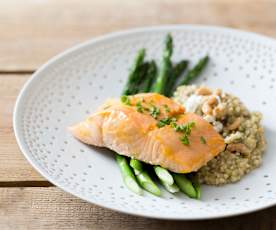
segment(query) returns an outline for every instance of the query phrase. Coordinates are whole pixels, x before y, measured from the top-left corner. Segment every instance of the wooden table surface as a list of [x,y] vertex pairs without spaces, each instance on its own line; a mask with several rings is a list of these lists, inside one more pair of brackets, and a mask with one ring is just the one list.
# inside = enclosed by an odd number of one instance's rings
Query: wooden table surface
[[243,216],[216,220],[200,221],[163,221],[125,215],[101,208],[81,200],[53,186],[37,173],[24,158],[16,143],[12,127],[12,112],[15,100],[21,87],[36,69],[54,55],[73,45],[91,38],[114,31],[142,26],[165,24],[199,24],[222,25],[257,32],[276,37],[276,1],[246,0],[123,0],[24,0],[11,0],[7,1],[0,1],[0,125],[0,229],[122,229],[216,229],[276,229],[276,207]]

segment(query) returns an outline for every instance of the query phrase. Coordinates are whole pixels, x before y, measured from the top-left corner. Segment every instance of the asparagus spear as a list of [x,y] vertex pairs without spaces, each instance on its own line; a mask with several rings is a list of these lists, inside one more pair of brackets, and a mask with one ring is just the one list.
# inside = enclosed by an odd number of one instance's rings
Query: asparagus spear
[[[145,55],[145,51],[146,50],[142,49],[138,51],[138,52],[135,59],[130,71],[128,78],[128,80],[123,90],[122,96],[123,95],[136,94],[137,84],[142,76],[141,74],[141,70],[143,70],[148,67],[143,63]],[[129,189],[134,192],[138,194],[139,194],[143,193],[137,182],[135,176],[132,171],[128,164],[126,157],[116,154],[116,160],[120,168],[123,178],[124,182]]]
[[[144,58],[145,54],[145,50],[143,49],[138,52],[130,72],[127,83],[124,88],[122,95],[129,95],[134,94],[138,92],[138,87],[145,75],[148,77],[154,77],[148,75],[154,75],[156,68],[155,62],[147,63],[143,63]],[[130,160],[130,165],[134,168],[134,172],[139,183],[144,189],[154,194],[159,196],[161,192],[155,183],[151,179],[147,172],[142,169],[142,163],[137,160]],[[140,188],[136,181],[133,173],[129,166],[125,157],[117,155],[117,163],[122,162],[125,164],[119,164],[123,175],[124,181],[128,188],[137,193],[137,186],[140,190]],[[144,92],[150,88],[151,81],[144,85]],[[124,166],[122,169],[122,165]]]
[[198,198],[197,193],[191,181],[187,179],[187,177],[183,174],[181,174],[173,173],[173,177],[175,182],[178,186],[180,190],[191,198]]
[[[179,190],[178,185],[181,191],[185,193],[189,196],[195,198],[199,198],[200,194],[200,189],[198,193],[196,190],[200,187],[194,188],[192,182],[187,179],[185,175],[173,174],[173,180],[169,179],[171,175],[166,169],[159,167],[159,172],[168,172],[165,174],[159,173],[159,178],[166,189],[171,192],[176,192]],[[165,48],[163,54],[162,65],[161,70],[157,78],[156,83],[152,87],[153,91],[160,93],[165,93],[165,87],[168,80],[168,75],[172,70],[172,65],[170,59],[172,52],[172,39],[170,35],[167,35],[165,42]],[[142,77],[140,71],[141,67],[146,64],[142,64],[144,59],[145,51],[144,50],[140,50],[136,58],[132,68],[129,76],[127,85],[125,86],[124,93],[127,94],[133,94],[137,92],[137,85]],[[154,183],[151,179],[147,172],[143,170],[142,163],[137,160],[131,160],[130,165],[134,168],[134,172],[138,181],[143,188],[148,191],[156,195],[160,195],[160,190]],[[188,82],[199,74],[208,62],[208,57],[204,57],[195,67],[195,68],[188,72],[185,79],[187,83]],[[147,92],[152,81],[148,80],[149,75],[147,74],[149,73],[153,74],[153,69],[154,67],[156,72],[156,66],[152,64],[150,71],[150,64],[148,67],[146,78],[147,83],[140,86],[141,92]],[[134,177],[135,178],[132,172],[127,163],[126,158],[122,157],[125,163],[125,168],[129,167],[128,168],[127,173],[123,176],[127,175],[127,178]],[[128,179],[128,181],[132,181],[129,186],[129,182],[125,182],[130,189],[135,190],[134,188],[140,188],[135,180]],[[177,77],[181,73],[181,69],[183,73],[186,64],[182,64],[178,66],[175,66],[175,71]],[[174,75],[173,78],[169,84],[173,84],[176,79]],[[172,183],[175,179],[176,184]]]
[[173,193],[179,192],[179,187],[174,183],[171,185],[170,185],[166,183],[161,180],[160,181],[161,183],[168,192]]
[[166,85],[167,84],[170,71],[172,65],[171,64],[171,58],[173,50],[173,43],[172,36],[169,34],[168,34],[165,39],[165,46],[163,51],[163,55],[161,65],[160,71],[156,80],[155,84],[153,88],[153,92],[158,92],[156,93],[164,94]]
[[148,171],[143,170],[143,167],[141,162],[137,160],[131,158],[130,165],[134,170],[135,175],[138,181],[142,188],[143,188],[147,191],[157,196],[161,196],[161,192],[157,185],[154,183],[147,172]]
[[[190,180],[183,174],[178,174],[174,173],[173,176],[175,182],[179,187],[182,192],[186,194],[190,197],[193,198],[200,199],[201,195],[201,191],[199,182],[197,177],[193,175],[190,179]],[[209,60],[208,56],[203,57],[205,58],[200,59],[200,61],[196,64],[194,68],[192,69],[185,75],[184,76],[179,85],[186,85],[192,80],[198,76],[199,76],[207,64]],[[172,91],[171,89],[171,95],[172,93],[173,89]]]
[[142,82],[139,88],[139,92],[149,92],[152,84],[155,79],[156,74],[157,70],[156,64],[155,61],[151,61],[148,65],[147,72],[146,72],[144,81]]
[[171,77],[169,79],[166,89],[166,96],[171,96],[173,93],[175,83],[177,80],[186,69],[188,65],[189,62],[186,60],[181,60],[181,61],[175,64],[175,66],[173,66],[172,71]]
[[176,63],[174,67],[173,66],[173,70],[175,77],[173,80],[175,81],[177,78],[178,77],[185,71],[189,63],[189,61],[187,60],[181,60],[180,62]]
[[168,170],[162,167],[158,166],[155,166],[153,167],[156,174],[159,179],[163,182],[169,185],[173,185],[174,183],[173,177],[172,176]]
[[116,154],[116,160],[120,168],[121,172],[121,173],[123,177],[124,182],[129,189],[139,195],[143,194],[142,193],[142,189],[139,186],[133,173],[130,167],[129,166],[127,161],[125,157],[118,154]]
[[197,175],[195,174],[190,174],[189,180],[190,179],[196,191],[197,195],[197,197],[195,198],[200,199],[201,195],[201,190],[199,180]]
[[[169,78],[169,75],[172,71],[172,67],[171,58],[173,51],[173,42],[172,35],[168,34],[165,39],[165,44],[161,66],[161,68],[158,76],[157,77],[156,81],[152,87],[151,86],[151,91],[156,92],[161,94],[165,94],[166,92],[166,87],[168,83],[173,85],[175,80],[174,78],[172,79]],[[175,192],[177,191],[177,187],[178,186],[174,185],[174,181],[172,176],[169,171],[159,166],[154,166],[154,170],[157,176],[166,189],[171,192]],[[181,69],[179,65],[177,68],[177,71],[181,71],[187,63],[185,64],[181,63]]]
[[133,90],[134,89],[136,84],[140,77],[139,72],[139,68],[143,63],[145,55],[145,49],[142,49],[138,51],[137,56],[136,56],[133,64],[130,70],[129,77],[128,75],[128,80],[123,90],[123,95],[129,95],[135,93]]
[[187,74],[183,76],[183,77],[180,81],[179,85],[178,86],[182,85],[186,85],[192,80],[198,76],[200,75],[200,74],[203,70],[207,64],[209,60],[209,57],[207,56],[203,57],[205,58],[200,59],[198,63],[190,70],[189,70]]
[[[150,65],[150,63],[149,62],[145,62],[143,63],[139,66],[137,72],[138,70],[138,75],[136,84],[134,85],[137,90],[137,91],[136,94],[137,93],[139,89],[139,85],[145,81],[147,75],[148,69]],[[134,94],[134,93],[130,93],[133,94]]]
[[135,159],[132,158],[130,161],[130,166],[134,169],[139,170],[137,171],[142,171],[143,169],[142,164],[139,160]]

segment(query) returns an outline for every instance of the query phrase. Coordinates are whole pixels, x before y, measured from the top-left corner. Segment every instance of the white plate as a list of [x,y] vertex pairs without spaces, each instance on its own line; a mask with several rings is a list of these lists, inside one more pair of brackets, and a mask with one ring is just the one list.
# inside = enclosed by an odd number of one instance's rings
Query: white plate
[[[68,50],[54,58],[40,68],[25,85],[17,100],[14,115],[14,129],[19,146],[27,159],[45,178],[66,191],[92,203],[108,208],[126,213],[149,217],[171,219],[202,219],[222,217],[250,212],[276,204],[276,181],[274,177],[276,170],[276,131],[276,93],[275,89],[276,61],[276,44],[274,40],[255,34],[228,29],[214,27],[194,26],[165,26],[161,27],[146,28],[117,33],[92,40]],[[241,182],[220,187],[203,186],[202,199],[198,201],[188,198],[184,195],[172,195],[164,191],[162,197],[158,198],[145,192],[143,196],[138,196],[130,192],[124,185],[118,168],[111,152],[105,150],[92,148],[81,143],[72,137],[65,127],[82,120],[107,98],[119,95],[126,80],[129,67],[138,49],[144,46],[147,50],[147,58],[160,59],[164,35],[169,32],[173,34],[175,45],[173,60],[177,61],[181,58],[188,58],[194,62],[207,53],[211,56],[211,62],[202,77],[198,78],[195,83],[203,83],[213,87],[219,87],[240,97],[250,109],[261,111],[264,115],[265,134],[268,142],[268,148],[264,156],[263,165],[248,175]]]

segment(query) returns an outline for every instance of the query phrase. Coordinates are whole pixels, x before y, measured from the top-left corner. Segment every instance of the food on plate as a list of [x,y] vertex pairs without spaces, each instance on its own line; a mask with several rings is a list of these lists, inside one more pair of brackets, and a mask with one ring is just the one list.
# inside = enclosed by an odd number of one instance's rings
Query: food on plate
[[239,98],[228,93],[224,93],[221,89],[212,90],[205,86],[188,85],[190,86],[180,86],[175,93],[174,99],[185,107],[186,111],[196,113],[211,124],[223,137],[226,144],[226,149],[200,169],[197,174],[198,174],[200,182],[213,185],[219,185],[240,180],[244,175],[260,165],[262,161],[262,156],[264,152],[266,145],[263,128],[261,124],[262,115],[258,112],[250,112],[240,100]]
[[76,125],[71,128],[73,135],[83,142],[92,145],[102,147],[106,147],[125,156],[131,157],[149,164],[155,165],[159,165],[173,172],[180,173],[188,173],[196,171],[225,149],[224,141],[221,135],[217,133],[211,124],[200,116],[193,113],[184,113],[184,107],[170,99],[159,94],[153,93],[143,93],[132,96],[121,97],[121,100],[117,99],[109,100],[95,113],[90,116],[84,121]]
[[203,57],[191,68],[187,70],[190,61],[184,59],[176,63],[172,62],[171,58],[173,54],[173,39],[169,33],[165,39],[162,57],[159,65],[153,60],[145,60],[146,51],[143,49],[139,50],[130,69],[128,78],[120,99],[109,99],[85,120],[69,128],[73,135],[82,142],[91,145],[108,148],[116,152],[116,160],[121,172],[125,184],[132,191],[140,195],[143,189],[159,197],[161,192],[154,178],[170,193],[182,192],[191,198],[199,199],[201,195],[200,183],[219,185],[240,180],[244,175],[260,165],[265,146],[264,132],[260,123],[262,114],[255,112],[249,112],[237,97],[224,92],[220,89],[211,89],[205,86],[187,85],[205,70],[209,60],[208,56]]

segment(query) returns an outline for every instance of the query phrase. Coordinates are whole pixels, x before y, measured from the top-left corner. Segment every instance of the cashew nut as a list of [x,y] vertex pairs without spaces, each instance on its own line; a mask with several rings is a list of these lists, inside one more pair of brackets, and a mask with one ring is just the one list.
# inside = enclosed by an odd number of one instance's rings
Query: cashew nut
[[246,155],[250,153],[250,151],[244,144],[240,143],[231,143],[230,145],[229,143],[226,149],[231,152],[238,152],[242,154],[245,154]]
[[218,101],[216,97],[217,96],[212,96],[208,99],[207,103],[211,106],[213,106],[217,105]]
[[231,130],[235,130],[238,129],[241,123],[241,118],[236,118],[235,121],[228,126],[227,129],[233,131]]
[[214,92],[215,95],[217,96],[221,96],[222,94],[222,90],[220,89],[216,89]]
[[202,112],[206,115],[211,115],[212,113],[212,108],[209,104],[205,102],[202,107]]
[[211,93],[212,93],[210,89],[204,86],[201,86],[201,87],[197,89],[195,93],[198,95],[204,96],[211,95]]
[[225,115],[226,111],[225,105],[221,104],[220,104],[214,108],[213,111],[213,116],[217,118],[221,118]]

